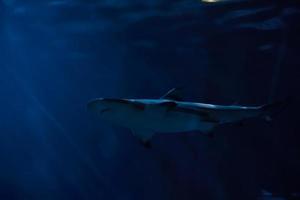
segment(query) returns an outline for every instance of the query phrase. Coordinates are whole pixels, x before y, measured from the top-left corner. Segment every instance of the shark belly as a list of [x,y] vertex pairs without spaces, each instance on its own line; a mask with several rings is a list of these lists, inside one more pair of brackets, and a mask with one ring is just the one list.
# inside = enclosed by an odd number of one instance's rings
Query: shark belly
[[206,122],[202,121],[200,117],[196,115],[192,114],[183,113],[169,112],[161,121],[161,123],[156,126],[157,133],[158,132],[168,132],[166,133],[173,132],[181,132],[196,131],[207,132],[211,130],[214,126],[215,125],[214,123]]
[[173,111],[167,112],[161,112],[159,111],[155,112],[149,111],[151,112],[140,113],[136,113],[136,115],[132,115],[126,118],[126,122],[124,125],[132,129],[139,129],[150,130],[154,132],[161,133],[168,133],[185,132],[198,130],[203,132],[207,132],[211,130],[216,124],[214,123],[201,121],[200,117],[194,114],[187,113],[171,112]]

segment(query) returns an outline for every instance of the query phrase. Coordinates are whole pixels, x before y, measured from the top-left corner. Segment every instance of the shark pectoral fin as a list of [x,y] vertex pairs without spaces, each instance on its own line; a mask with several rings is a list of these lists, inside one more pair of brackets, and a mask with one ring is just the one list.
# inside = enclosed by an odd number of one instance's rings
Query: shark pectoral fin
[[143,144],[149,144],[149,142],[155,133],[153,133],[155,132],[150,130],[144,129],[135,129],[133,130],[132,128],[132,134],[138,138]]
[[205,134],[209,137],[207,138],[214,139],[215,137],[215,132],[211,131],[209,132],[208,132]]
[[202,130],[203,135],[204,135],[211,139],[214,139],[215,137],[214,127],[211,127],[205,130]]
[[214,138],[214,128],[218,125],[215,123],[207,123],[204,125],[203,123],[203,126],[202,126],[200,131],[206,135],[210,138]]

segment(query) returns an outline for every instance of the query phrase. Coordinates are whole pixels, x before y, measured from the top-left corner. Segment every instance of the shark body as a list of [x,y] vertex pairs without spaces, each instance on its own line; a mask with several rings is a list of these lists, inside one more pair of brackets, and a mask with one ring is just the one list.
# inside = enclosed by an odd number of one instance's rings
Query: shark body
[[182,101],[177,89],[173,89],[159,99],[122,99],[100,98],[92,100],[88,104],[88,109],[98,114],[102,118],[132,130],[133,135],[139,138],[140,141],[144,143],[148,143],[155,133],[170,133],[194,131],[199,131],[208,134],[217,126],[222,124],[239,122],[247,118],[262,117],[269,119],[269,114],[276,108],[281,106],[277,104],[271,104],[259,106],[229,106],[209,104]]

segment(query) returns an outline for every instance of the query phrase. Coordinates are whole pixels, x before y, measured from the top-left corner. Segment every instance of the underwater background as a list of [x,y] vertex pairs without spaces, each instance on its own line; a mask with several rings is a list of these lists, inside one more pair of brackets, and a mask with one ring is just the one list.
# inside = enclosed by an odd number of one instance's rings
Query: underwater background
[[[203,2],[197,0],[0,0],[0,9],[0,200],[85,200],[98,199],[121,200],[200,200],[213,200],[300,199],[300,133],[299,122],[300,62],[300,9],[298,0],[223,0],[212,2]],[[85,108],[90,99],[101,97],[128,98],[158,98],[173,87],[182,87],[186,100],[218,104],[259,105],[291,97],[295,100],[269,124],[259,119],[248,120],[243,126],[227,125],[215,129],[215,138],[209,138],[197,132],[154,136],[152,149],[146,149],[138,143],[129,130],[112,125],[90,115]]]

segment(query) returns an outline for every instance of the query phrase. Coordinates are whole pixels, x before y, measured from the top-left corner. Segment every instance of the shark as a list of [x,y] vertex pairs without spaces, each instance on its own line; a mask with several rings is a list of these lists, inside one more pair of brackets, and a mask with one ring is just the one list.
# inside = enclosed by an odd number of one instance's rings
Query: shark
[[263,118],[267,121],[271,121],[271,114],[280,110],[285,103],[283,102],[279,102],[255,106],[225,105],[221,105],[184,101],[179,88],[173,88],[158,99],[135,99],[113,98],[100,98],[94,99],[88,102],[87,107],[88,110],[96,114],[103,119],[130,129],[133,135],[137,137],[142,144],[146,147],[150,147],[151,145],[150,141],[155,134],[172,133],[197,131],[210,136],[215,127],[228,123],[241,123],[246,119],[259,117]]

